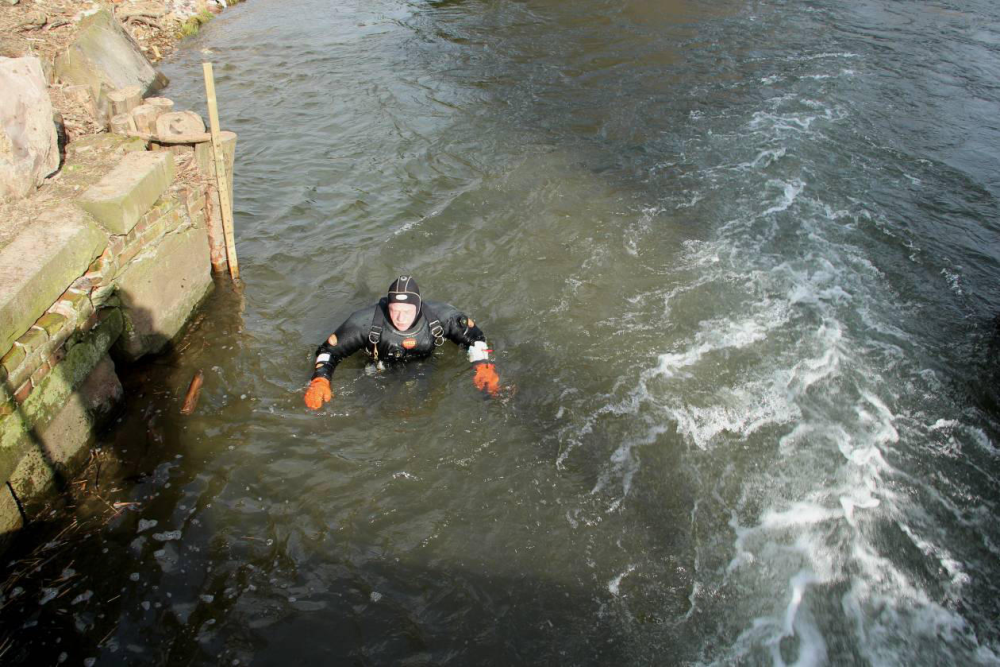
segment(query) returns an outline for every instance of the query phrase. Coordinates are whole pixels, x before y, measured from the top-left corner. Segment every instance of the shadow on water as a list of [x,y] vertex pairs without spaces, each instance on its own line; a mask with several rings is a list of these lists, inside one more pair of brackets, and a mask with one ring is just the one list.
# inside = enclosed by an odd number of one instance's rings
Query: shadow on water
[[[79,359],[55,366],[42,382],[74,383],[74,390],[51,411],[45,425],[31,424],[41,408],[25,409],[33,394],[21,404],[13,400],[14,412],[8,418],[20,419],[26,426],[21,446],[10,462],[6,487],[20,514],[23,524],[0,537],[6,564],[0,590],[0,664],[36,663],[46,646],[65,647],[51,654],[55,662],[66,647],[84,644],[72,641],[72,634],[79,633],[97,646],[102,640],[88,636],[101,618],[113,618],[97,599],[91,600],[92,590],[79,589],[73,599],[62,599],[91,573],[108,574],[105,566],[130,556],[105,546],[104,530],[113,530],[136,504],[128,498],[132,485],[143,476],[134,474],[137,467],[158,459],[165,454],[154,447],[163,440],[153,435],[142,450],[142,458],[125,458],[108,446],[106,434],[115,432],[114,420],[143,402],[145,374],[150,366],[163,366],[177,355],[174,343],[155,333],[145,340],[162,351],[153,360],[130,364],[113,341],[111,348],[98,354],[96,363],[83,379],[71,375],[81,363]],[[106,309],[89,332],[76,332],[59,348],[70,358],[78,345],[80,356],[94,354],[95,336],[109,335],[101,330],[111,309]],[[153,412],[147,404],[138,417],[155,434]],[[150,312],[132,305],[132,318],[152,322],[155,318]],[[96,424],[99,432],[80,431],[84,424]],[[129,305],[129,294],[117,293],[116,298]],[[107,585],[120,587],[120,582],[110,574]],[[9,379],[4,379],[4,387],[13,395]],[[81,610],[80,614],[68,614],[67,609]],[[91,614],[86,607],[102,609]],[[117,596],[109,592],[105,600]],[[40,384],[42,392],[50,385]]]
[[[220,284],[184,334],[161,354],[119,370],[125,393],[126,414],[99,440],[97,452],[81,475],[61,478],[60,497],[31,513],[31,521],[7,553],[6,579],[0,586],[0,656],[5,664],[76,664],[94,657],[98,664],[230,664],[285,665],[290,654],[308,663],[393,664],[567,664],[628,662],[628,636],[582,572],[553,576],[514,565],[502,568],[474,556],[462,560],[461,550],[439,559],[402,548],[395,553],[360,519],[358,535],[329,528],[340,520],[326,517],[329,542],[310,542],[310,531],[323,509],[341,509],[325,500],[304,521],[282,506],[283,496],[296,500],[304,490],[277,486],[262,501],[264,523],[239,523],[241,496],[235,499],[222,492],[256,476],[253,464],[206,467],[200,457],[217,458],[225,447],[204,450],[193,444],[189,420],[177,416],[194,365],[209,363],[219,355],[219,339],[242,330],[242,296]],[[381,379],[362,376],[364,391],[376,391],[380,381],[394,391],[410,379],[433,392],[459,378],[458,362],[437,360],[402,369]],[[217,407],[212,396],[202,401],[202,415]],[[217,524],[213,504],[231,518]],[[202,444],[212,448],[212,426]],[[383,501],[405,508],[400,498]],[[540,451],[526,452],[527,465]],[[226,433],[217,441],[232,442]]]
[[[401,563],[390,558],[372,559],[359,566],[350,561],[331,559],[310,563],[309,570],[324,585],[306,598],[276,596],[261,585],[295,559],[281,548],[254,544],[238,566],[186,575],[202,581],[199,589],[187,596],[158,593],[170,575],[136,577],[135,548],[127,543],[134,517],[123,516],[116,529],[79,534],[70,540],[73,559],[56,565],[43,549],[32,580],[46,579],[50,586],[24,586],[6,593],[0,618],[14,633],[4,664],[57,664],[69,658],[72,665],[92,657],[115,664],[228,664],[287,665],[289,654],[305,664],[485,664],[621,664],[627,662],[628,640],[612,623],[579,624],[579,610],[599,611],[599,603],[584,589],[526,576],[504,576],[454,563],[438,566]],[[101,578],[89,578],[75,569],[101,562]],[[446,590],[435,585],[445,578],[453,584]],[[359,552],[376,547],[355,545]]]

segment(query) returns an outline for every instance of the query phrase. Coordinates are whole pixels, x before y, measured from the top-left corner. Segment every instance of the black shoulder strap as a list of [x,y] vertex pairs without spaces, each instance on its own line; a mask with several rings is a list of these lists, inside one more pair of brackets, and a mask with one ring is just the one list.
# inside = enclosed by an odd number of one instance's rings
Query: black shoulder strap
[[434,343],[435,347],[441,347],[444,343],[444,330],[439,319],[427,305],[425,301],[422,305],[423,315],[428,322],[429,330],[434,339]]
[[384,297],[378,303],[375,308],[370,330],[368,336],[368,341],[373,347],[373,354],[377,354],[377,346],[381,338],[381,336],[385,324],[384,307],[387,301]]

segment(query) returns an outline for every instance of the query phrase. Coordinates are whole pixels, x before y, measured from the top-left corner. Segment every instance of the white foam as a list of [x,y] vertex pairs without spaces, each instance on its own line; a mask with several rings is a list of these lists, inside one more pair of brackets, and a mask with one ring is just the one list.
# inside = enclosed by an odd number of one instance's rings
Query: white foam
[[608,583],[607,587],[609,592],[614,596],[618,597],[620,593],[620,584],[623,579],[636,569],[636,565],[629,565],[625,570],[611,579]]
[[773,180],[768,182],[768,186],[777,186],[782,189],[783,195],[781,199],[778,203],[764,211],[763,215],[768,215],[787,210],[801,193],[805,187],[805,183],[797,179],[787,183],[780,181]]

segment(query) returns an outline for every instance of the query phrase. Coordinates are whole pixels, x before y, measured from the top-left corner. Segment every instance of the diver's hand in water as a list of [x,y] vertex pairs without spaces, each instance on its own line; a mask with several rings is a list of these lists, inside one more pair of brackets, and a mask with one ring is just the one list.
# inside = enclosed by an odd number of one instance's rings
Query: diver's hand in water
[[499,378],[492,363],[479,363],[474,366],[475,370],[473,381],[476,388],[482,391],[486,391],[492,396],[496,396],[500,387],[499,382]]
[[468,348],[467,355],[470,362],[472,363],[489,360],[489,354],[492,350],[488,349],[488,344],[484,341],[478,341]]
[[332,398],[332,392],[329,379],[319,377],[312,380],[305,394],[305,404],[309,409],[316,410],[320,408],[324,403],[329,402]]

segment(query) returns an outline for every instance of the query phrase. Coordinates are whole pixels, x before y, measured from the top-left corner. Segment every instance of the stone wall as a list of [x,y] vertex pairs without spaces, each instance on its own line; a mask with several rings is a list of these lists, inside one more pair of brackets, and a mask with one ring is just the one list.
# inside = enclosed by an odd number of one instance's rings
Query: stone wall
[[[123,402],[123,391],[115,368],[162,350],[180,331],[212,287],[211,272],[227,270],[214,163],[203,119],[192,111],[173,111],[173,101],[148,95],[166,83],[115,14],[107,8],[82,12],[74,38],[47,58],[0,59],[0,201],[0,484],[0,544],[29,518],[33,502],[52,488],[63,489],[87,457],[95,435]],[[53,115],[50,92],[65,102],[72,99],[98,132],[68,135],[62,113]],[[223,131],[222,148],[230,189],[237,135]]]
[[[110,171],[85,178],[72,189],[79,192],[75,201],[58,203],[42,214],[0,253],[0,482],[0,535],[9,535],[23,523],[23,504],[50,489],[61,487],[86,459],[93,437],[123,398],[115,367],[159,351],[177,334],[212,287],[208,227],[212,207],[208,205],[209,186],[192,153],[180,177],[172,152],[147,152],[133,140],[106,134],[102,141],[129,147]],[[73,173],[71,162],[63,168]]]

